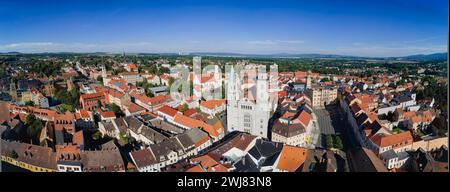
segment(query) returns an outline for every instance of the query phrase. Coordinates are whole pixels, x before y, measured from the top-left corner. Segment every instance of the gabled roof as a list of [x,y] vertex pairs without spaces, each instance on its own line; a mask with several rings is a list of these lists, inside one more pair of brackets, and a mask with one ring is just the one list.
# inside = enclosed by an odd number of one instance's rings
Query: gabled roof
[[103,111],[100,113],[101,117],[106,118],[115,118],[116,116],[114,112],[112,111]]
[[202,167],[200,164],[198,164],[186,170],[186,172],[206,172]]
[[124,103],[125,108],[131,113],[141,112],[145,111],[145,108],[142,107],[136,104],[131,102],[126,102],[128,103]]
[[107,145],[114,145],[110,147],[102,146],[102,150],[90,151],[81,151],[81,158],[83,166],[83,170],[89,172],[104,172],[121,171],[125,170],[125,166],[120,152],[114,143],[108,142]]
[[367,113],[362,113],[356,117],[357,124],[360,125],[364,124],[365,122],[369,120],[369,117],[365,114]]
[[352,105],[351,104],[351,109],[353,113],[354,114],[355,114],[361,111],[362,110],[360,106],[358,106],[360,105],[356,103]]
[[249,154],[246,154],[242,159],[234,164],[232,165],[235,167],[235,171],[240,172],[259,172],[258,166],[256,164],[251,158]]
[[84,135],[82,130],[81,130],[77,132],[73,135],[72,142],[73,144],[80,145],[84,145]]
[[311,121],[311,114],[308,113],[304,110],[302,110],[299,115],[298,117],[299,121],[303,124],[303,126],[307,127],[308,126],[310,121]]
[[130,155],[134,163],[138,168],[142,168],[148,166],[156,164],[158,162],[155,158],[152,153],[149,149],[143,149],[141,150],[130,152]]
[[272,128],[272,132],[283,136],[289,138],[303,133],[306,132],[305,128],[301,123],[289,124],[284,124],[279,121],[275,121],[275,122]]
[[[57,169],[56,158],[56,153],[53,152],[52,148],[45,147],[34,145],[24,143],[3,141],[5,140],[0,139],[0,151],[2,156],[10,157],[22,162],[36,166],[50,169],[55,170]],[[13,157],[15,153],[16,157]]]
[[167,139],[162,142],[150,145],[149,148],[153,153],[158,161],[159,162],[160,155],[161,156],[165,156],[169,155],[170,152],[175,151],[173,152],[183,151],[183,148],[179,142],[173,137],[174,138]]
[[174,120],[175,122],[190,128],[197,128],[202,127],[205,123],[202,121],[192,118],[186,116],[178,113],[174,116]]
[[378,158],[374,152],[366,148],[360,148],[356,149],[351,149],[348,153],[348,159],[351,163],[348,164],[350,165],[352,170],[358,172],[388,172],[388,171],[386,167],[381,160],[381,159]]
[[216,160],[219,161],[223,154],[227,152],[234,147],[243,151],[245,151],[254,140],[257,137],[253,135],[242,133],[238,133],[240,134],[235,135],[232,139],[225,141],[220,145],[216,148],[211,150],[209,153],[210,156]]
[[133,116],[128,116],[124,117],[124,119],[130,129],[134,131],[139,129],[140,128],[144,125],[143,123]]
[[158,109],[158,111],[169,116],[174,117],[178,112],[177,110],[170,107],[166,105],[162,106],[162,107]]
[[377,134],[369,138],[375,144],[380,147],[394,146],[396,144],[400,144],[403,146],[412,144],[413,140],[411,133],[412,132],[406,131],[400,133],[392,135],[381,134]]
[[189,109],[185,111],[184,110],[183,115],[188,116],[190,116],[195,114],[198,112],[194,109]]
[[278,155],[281,151],[283,147],[281,143],[272,142],[263,140],[262,139],[258,139],[255,144],[249,151],[248,153],[257,160],[261,159],[262,157],[267,158],[268,158],[274,155]]
[[93,99],[100,99],[105,97],[104,93],[102,92],[96,92],[98,93],[84,94],[80,95],[80,99],[84,100]]
[[216,99],[218,100],[212,99],[214,100],[210,100],[202,101],[201,100],[200,105],[206,108],[211,109],[217,108],[217,107],[225,105],[225,99]]
[[140,131],[140,134],[154,143],[159,143],[163,141],[168,138],[164,135],[153,129],[144,125]]
[[204,155],[192,159],[190,160],[194,163],[200,163],[197,165],[200,165],[202,169],[208,172],[228,172],[228,168],[227,168],[212,158],[208,155]]
[[305,162],[307,154],[307,149],[299,147],[290,146],[288,145],[284,145],[282,151],[281,151],[277,168],[281,170],[285,170],[290,172],[294,172],[295,171]]

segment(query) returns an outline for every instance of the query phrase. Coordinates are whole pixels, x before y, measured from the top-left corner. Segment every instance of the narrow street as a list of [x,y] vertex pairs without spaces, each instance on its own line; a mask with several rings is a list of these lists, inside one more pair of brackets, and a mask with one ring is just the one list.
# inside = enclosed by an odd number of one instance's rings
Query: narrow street
[[318,127],[319,134],[313,132],[311,137],[318,136],[318,142],[315,148],[326,148],[325,135],[335,135],[340,137],[343,145],[343,149],[335,151],[346,161],[340,161],[343,163],[345,162],[344,170],[349,171],[346,152],[350,149],[357,148],[358,144],[348,123],[346,119],[345,113],[341,110],[338,104],[332,104],[334,105],[329,105],[324,108],[314,109],[314,113],[316,114]]

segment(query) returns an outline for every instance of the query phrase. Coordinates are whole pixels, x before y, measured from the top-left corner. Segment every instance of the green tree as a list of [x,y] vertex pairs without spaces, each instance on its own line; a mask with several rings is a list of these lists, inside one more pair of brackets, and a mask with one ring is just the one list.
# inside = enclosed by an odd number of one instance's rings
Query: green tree
[[156,65],[152,65],[150,71],[151,74],[157,74],[158,70],[157,66]]
[[102,84],[103,84],[103,77],[102,76],[98,76],[96,80]]
[[333,148],[334,144],[333,146],[333,139],[332,135],[329,134],[325,136],[326,144],[326,148],[329,149]]
[[102,133],[100,131],[96,131],[92,136],[92,137],[94,140],[98,140],[102,138]]
[[326,78],[322,78],[321,81],[322,82],[330,81],[330,79],[325,77]]
[[113,103],[109,105],[110,110],[111,110],[115,113],[116,117],[121,117],[125,116],[125,115],[118,105],[117,105]]
[[99,100],[97,100],[97,109],[101,109],[102,105],[101,101]]
[[29,139],[30,139],[32,143],[37,143],[40,132],[44,124],[42,120],[38,119],[32,114],[31,114],[27,116],[25,125],[27,128],[27,135]]
[[342,141],[340,137],[341,136],[335,136],[334,144],[334,148],[341,149],[343,149],[343,146]]
[[30,100],[30,101],[25,102],[25,105],[28,106],[35,106],[35,103],[34,102]]
[[160,67],[158,71],[157,70],[157,74],[158,76],[163,74],[166,73],[170,73],[170,69],[165,67]]
[[184,103],[181,110],[179,111],[183,112],[187,111],[189,108],[189,106],[185,103]]
[[169,82],[168,80],[169,86],[169,87],[174,83],[175,79],[173,77],[169,77]]

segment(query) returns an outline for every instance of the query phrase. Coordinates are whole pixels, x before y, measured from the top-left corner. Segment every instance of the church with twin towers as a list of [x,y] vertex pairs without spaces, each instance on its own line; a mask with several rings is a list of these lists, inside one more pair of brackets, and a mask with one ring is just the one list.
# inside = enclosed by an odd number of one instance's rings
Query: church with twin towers
[[227,102],[227,132],[238,131],[245,132],[257,136],[268,138],[268,129],[269,121],[273,114],[277,106],[277,94],[278,90],[277,81],[277,65],[270,66],[270,72],[265,70],[267,70],[265,65],[250,64],[247,62],[241,62],[231,68],[228,73],[226,88],[227,90],[226,96]]

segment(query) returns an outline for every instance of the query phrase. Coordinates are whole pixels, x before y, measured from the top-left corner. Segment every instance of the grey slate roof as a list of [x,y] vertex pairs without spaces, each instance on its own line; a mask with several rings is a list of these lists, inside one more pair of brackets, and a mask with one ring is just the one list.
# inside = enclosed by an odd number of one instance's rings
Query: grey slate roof
[[118,130],[119,128],[120,133],[126,133],[127,129],[127,125],[123,118],[116,118],[118,119],[114,119],[115,125],[116,123]]
[[153,153],[158,160],[159,162],[159,157],[162,156],[167,157],[168,154],[172,151],[176,152],[183,151],[183,149],[180,143],[174,138],[169,138],[171,139],[167,139],[162,142],[150,145],[149,148]]
[[128,128],[132,130],[133,132],[137,132],[139,128],[144,124],[141,122],[133,116],[126,116],[128,117],[124,117],[124,119],[128,125]]
[[167,122],[163,120],[159,119],[154,119],[149,122],[150,126],[155,128],[158,129],[179,134],[183,133],[185,130]]
[[236,168],[235,172],[259,172],[258,166],[254,163],[250,156],[247,154],[239,161],[232,165]]
[[284,124],[277,120],[274,124],[272,128],[272,132],[276,133],[285,137],[290,137],[295,136],[301,134],[305,132],[305,129],[301,123],[291,124]]
[[380,155],[386,159],[390,159],[397,158],[399,157],[396,152],[392,149],[389,150],[384,152],[380,154]]
[[121,171],[125,170],[125,165],[119,150],[112,140],[102,145],[101,150],[89,151],[81,151],[81,161],[83,165],[83,170],[90,172],[101,172],[105,171],[108,172],[117,171]]
[[[278,156],[280,153],[282,149],[283,145],[280,143],[273,142],[267,141],[260,139],[258,139],[253,147],[249,150],[248,154],[252,156],[256,159],[259,160],[264,159],[268,159],[272,157],[270,156]],[[264,161],[259,163],[263,163],[264,165]]]
[[102,124],[103,124],[106,131],[108,132],[112,132],[116,130],[116,129],[113,124],[112,122],[102,122]]
[[199,129],[188,129],[190,130],[186,130],[183,134],[180,134],[176,136],[180,142],[183,147],[185,149],[189,147],[189,146],[193,146],[197,142],[206,136],[208,136],[208,134],[203,131]]
[[166,139],[167,139],[167,137],[160,133],[156,131],[149,127],[145,126],[143,126],[140,131],[140,135],[141,134],[148,139],[155,143],[157,143],[161,142]]

